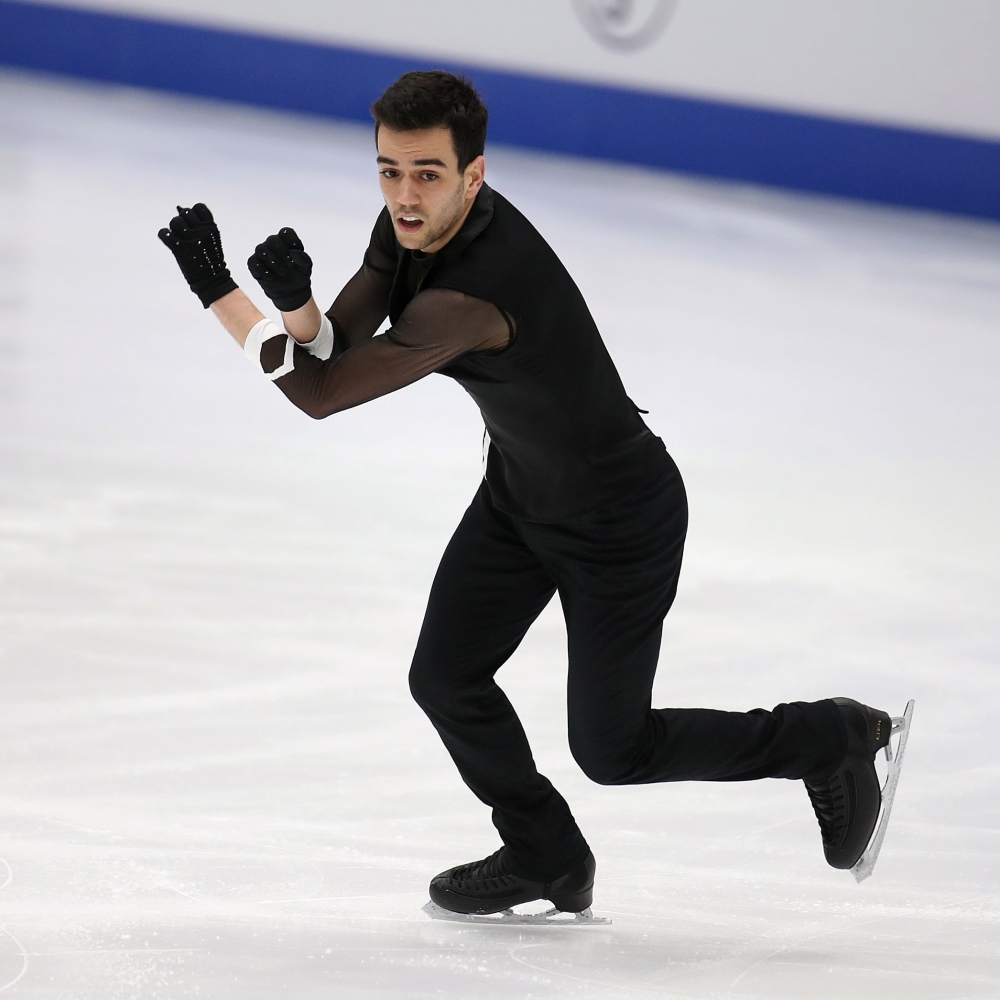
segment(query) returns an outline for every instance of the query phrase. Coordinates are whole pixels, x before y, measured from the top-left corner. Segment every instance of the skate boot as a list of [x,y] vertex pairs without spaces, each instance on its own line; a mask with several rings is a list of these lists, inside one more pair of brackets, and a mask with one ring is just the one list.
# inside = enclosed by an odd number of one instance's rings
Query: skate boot
[[510,910],[516,905],[542,899],[551,901],[556,911],[579,914],[589,910],[592,902],[596,864],[592,853],[568,873],[551,882],[531,881],[512,874],[505,865],[505,847],[485,859],[450,869],[438,875],[431,881],[429,889],[432,902],[443,909],[462,914],[492,914]]
[[832,773],[819,780],[805,779],[805,785],[820,826],[826,860],[835,869],[852,869],[868,847],[878,819],[882,801],[880,784],[874,763],[876,752],[888,746],[893,728],[891,716],[846,698],[835,698],[848,734],[846,755]]

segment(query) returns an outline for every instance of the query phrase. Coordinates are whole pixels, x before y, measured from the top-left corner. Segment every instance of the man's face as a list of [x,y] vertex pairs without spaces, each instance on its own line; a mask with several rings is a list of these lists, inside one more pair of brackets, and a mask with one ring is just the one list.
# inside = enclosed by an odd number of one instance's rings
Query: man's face
[[483,182],[486,161],[480,155],[460,173],[450,131],[446,127],[409,131],[395,131],[382,126],[378,130],[378,161],[380,173],[380,186],[400,244],[408,249],[433,253],[440,249],[458,232]]

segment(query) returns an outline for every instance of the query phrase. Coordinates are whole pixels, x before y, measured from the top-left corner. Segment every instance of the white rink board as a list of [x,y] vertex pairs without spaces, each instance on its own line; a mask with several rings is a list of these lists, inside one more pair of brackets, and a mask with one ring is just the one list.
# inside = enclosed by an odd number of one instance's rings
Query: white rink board
[[463,786],[406,689],[405,672],[436,559],[479,480],[481,421],[461,389],[438,376],[320,424],[307,420],[257,375],[188,291],[155,234],[177,204],[202,198],[215,209],[238,281],[249,282],[241,262],[263,234],[294,224],[317,262],[317,289],[328,299],[357,265],[378,206],[369,129],[107,88],[46,84],[0,73],[0,550],[1,679],[0,728],[0,990],[13,1000],[330,999],[624,1000],[639,996],[756,1000],[951,1000],[1000,996],[1000,807],[997,800],[998,594],[1000,227],[509,152],[490,156],[490,180],[534,221],[563,257],[591,304],[629,388],[678,461],[690,490],[692,526],[678,601],[668,620],[655,702],[739,709],[845,693],[899,713],[910,696],[918,705],[891,826],[875,876],[863,885],[824,866],[816,823],[798,782],[601,788],[584,780],[565,749],[563,632],[556,607],[545,614],[500,679],[522,714],[540,764],[567,795],[599,858],[596,912],[614,918],[611,928],[474,928],[428,921],[420,911],[430,875],[497,847],[486,811]]
[[617,0],[489,0],[471,5],[465,0],[383,0],[375,4],[348,0],[160,0],[71,0],[61,5],[136,14],[355,46],[372,50],[467,61],[486,66],[833,116],[999,139],[1000,128],[1000,0],[682,0],[635,0],[638,27],[643,11],[662,3],[676,8],[666,28],[647,48],[629,52],[613,51],[588,34],[573,5],[612,8]]

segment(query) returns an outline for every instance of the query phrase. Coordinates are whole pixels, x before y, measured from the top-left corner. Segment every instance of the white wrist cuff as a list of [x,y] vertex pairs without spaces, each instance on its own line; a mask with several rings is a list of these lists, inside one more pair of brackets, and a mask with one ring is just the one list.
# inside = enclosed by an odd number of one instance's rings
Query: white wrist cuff
[[[272,381],[294,370],[294,352],[295,340],[280,329],[270,319],[262,319],[249,331],[244,346],[244,353],[251,362],[264,376]],[[282,337],[286,339],[283,362],[275,371],[268,372],[263,369],[260,358],[262,345],[275,337]]]
[[314,357],[324,361],[328,360],[332,355],[334,344],[334,331],[330,320],[324,313],[321,317],[321,322],[319,331],[314,339],[307,343],[299,343],[301,347]]

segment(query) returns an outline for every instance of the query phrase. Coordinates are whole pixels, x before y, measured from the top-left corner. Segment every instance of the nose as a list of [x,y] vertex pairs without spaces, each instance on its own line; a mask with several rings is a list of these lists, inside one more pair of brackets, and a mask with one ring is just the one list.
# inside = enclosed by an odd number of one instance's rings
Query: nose
[[420,199],[418,188],[412,179],[408,177],[404,177],[397,192],[398,201],[401,207],[406,208],[415,208],[419,205]]

